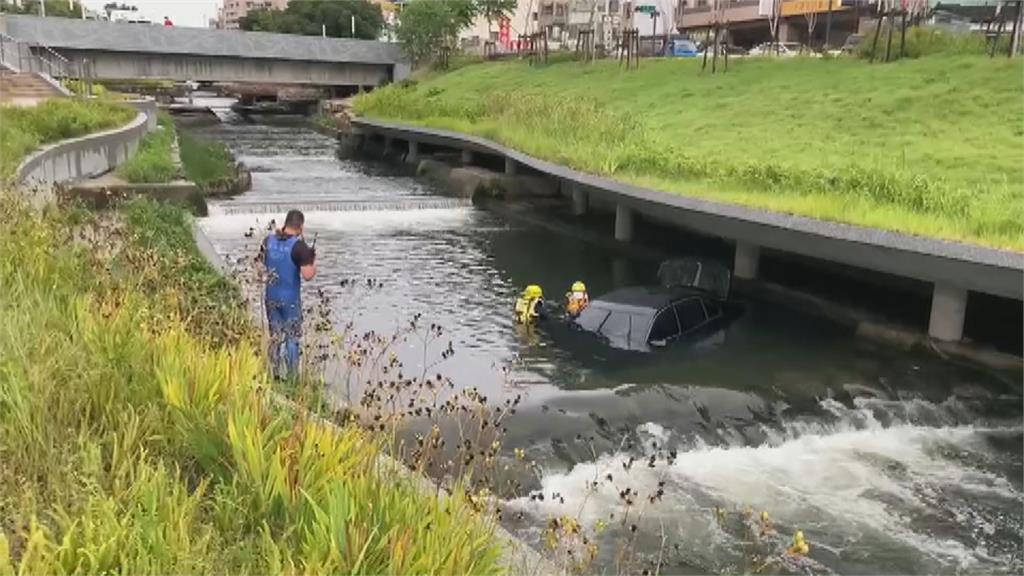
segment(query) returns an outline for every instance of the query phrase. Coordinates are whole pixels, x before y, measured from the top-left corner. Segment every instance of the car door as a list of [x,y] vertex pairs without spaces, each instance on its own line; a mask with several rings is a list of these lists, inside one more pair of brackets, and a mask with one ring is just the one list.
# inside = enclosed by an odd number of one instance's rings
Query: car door
[[648,335],[647,342],[653,346],[662,346],[679,337],[681,332],[677,315],[673,307],[668,306],[657,313],[652,324]]
[[700,298],[696,297],[692,297],[675,302],[672,307],[677,315],[680,327],[681,334],[687,334],[703,326],[707,321],[707,315]]

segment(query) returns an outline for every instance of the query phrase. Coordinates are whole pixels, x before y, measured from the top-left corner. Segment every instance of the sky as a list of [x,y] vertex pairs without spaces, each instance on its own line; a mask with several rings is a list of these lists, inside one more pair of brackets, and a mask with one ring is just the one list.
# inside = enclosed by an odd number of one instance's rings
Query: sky
[[[221,0],[115,0],[121,3],[137,6],[143,15],[154,21],[162,21],[163,17],[168,16],[176,26],[206,27],[209,19],[216,17],[218,8],[221,4]],[[85,6],[91,9],[99,10],[111,0],[84,0]]]

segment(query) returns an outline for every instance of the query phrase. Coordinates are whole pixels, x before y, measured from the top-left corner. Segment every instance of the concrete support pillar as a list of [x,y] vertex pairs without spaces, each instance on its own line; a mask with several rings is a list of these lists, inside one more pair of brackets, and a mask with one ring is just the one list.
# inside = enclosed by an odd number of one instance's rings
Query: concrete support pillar
[[589,205],[589,193],[581,186],[574,183],[569,183],[572,197],[572,212],[574,216],[581,216],[587,213]]
[[734,277],[741,279],[757,279],[759,270],[760,246],[742,241],[737,241],[735,250],[734,263]]
[[615,228],[614,232],[616,240],[628,242],[632,240],[633,236],[634,215],[632,209],[625,205],[620,203],[616,207]]
[[962,288],[947,284],[935,284],[933,292],[928,333],[934,339],[945,341],[958,341],[962,339],[967,301],[967,291]]
[[624,258],[615,258],[612,262],[612,275],[613,285],[617,287],[626,286],[632,284],[631,266],[628,260]]
[[408,143],[408,152],[406,157],[406,161],[411,163],[418,162],[419,158],[419,146],[417,141],[411,140]]
[[506,157],[504,160],[504,170],[505,174],[511,176],[515,176],[517,172],[517,163],[513,159]]
[[465,149],[461,151],[461,163],[464,165],[469,165],[473,164],[474,158],[474,154],[472,150],[467,150]]

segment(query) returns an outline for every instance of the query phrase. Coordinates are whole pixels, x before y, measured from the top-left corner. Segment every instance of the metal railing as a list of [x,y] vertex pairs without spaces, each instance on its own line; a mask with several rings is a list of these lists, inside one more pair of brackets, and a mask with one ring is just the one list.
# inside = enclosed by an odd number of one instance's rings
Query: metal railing
[[0,63],[18,72],[34,72],[47,75],[50,79],[70,78],[75,76],[75,67],[64,57],[46,45],[32,45],[28,43],[14,38],[0,31]]

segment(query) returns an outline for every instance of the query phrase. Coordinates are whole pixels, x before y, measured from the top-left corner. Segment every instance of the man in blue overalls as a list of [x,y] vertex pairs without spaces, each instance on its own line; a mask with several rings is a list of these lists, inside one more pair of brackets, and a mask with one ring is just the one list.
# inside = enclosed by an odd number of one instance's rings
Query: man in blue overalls
[[279,378],[294,377],[298,375],[300,342],[302,330],[301,280],[309,281],[316,275],[315,250],[303,241],[304,214],[300,211],[292,210],[287,213],[283,227],[268,236],[262,246],[263,259],[268,273],[265,301],[270,333],[270,348],[269,353],[275,377]]

